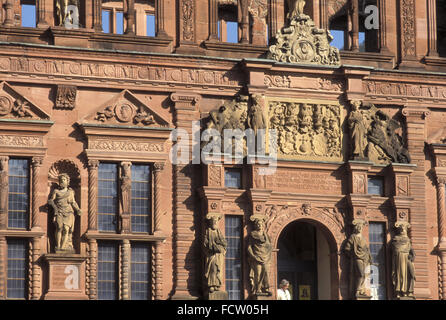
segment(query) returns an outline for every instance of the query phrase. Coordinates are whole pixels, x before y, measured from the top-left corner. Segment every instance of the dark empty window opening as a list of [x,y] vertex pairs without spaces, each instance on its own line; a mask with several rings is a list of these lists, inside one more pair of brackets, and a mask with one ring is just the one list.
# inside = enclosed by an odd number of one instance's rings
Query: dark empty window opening
[[239,28],[237,16],[237,6],[231,5],[227,5],[225,6],[220,6],[218,14],[218,36],[219,40],[223,42],[234,43],[239,43]]
[[376,195],[380,196],[384,196],[384,178],[379,176],[369,176],[368,179],[368,194]]

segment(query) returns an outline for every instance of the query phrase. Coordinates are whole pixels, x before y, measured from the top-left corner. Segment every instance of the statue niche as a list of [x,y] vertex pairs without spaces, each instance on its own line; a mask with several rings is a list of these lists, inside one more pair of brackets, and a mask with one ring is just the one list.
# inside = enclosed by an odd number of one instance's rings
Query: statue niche
[[79,170],[73,162],[69,160],[61,160],[53,164],[49,171],[49,180],[52,185],[52,190],[49,197],[48,204],[52,210],[53,215],[50,221],[54,226],[55,230],[55,234],[53,239],[56,253],[75,253],[73,242],[73,234],[76,223],[75,215],[81,216],[81,210],[76,200],[76,194],[79,188],[80,176]]
[[55,4],[56,8],[57,25],[70,29],[77,29],[80,27],[79,22],[79,17],[80,7],[79,0],[56,0]]
[[408,151],[403,145],[402,137],[395,131],[401,127],[400,123],[391,118],[372,104],[363,105],[358,99],[350,101],[352,107],[348,119],[348,123],[350,132],[351,144],[351,159],[356,160],[367,160],[372,162],[385,164],[390,163],[410,163],[411,159]]

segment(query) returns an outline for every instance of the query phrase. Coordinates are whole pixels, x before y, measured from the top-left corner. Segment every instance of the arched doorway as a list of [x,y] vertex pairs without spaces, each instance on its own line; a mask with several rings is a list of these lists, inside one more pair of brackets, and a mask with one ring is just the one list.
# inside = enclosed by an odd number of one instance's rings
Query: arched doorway
[[325,235],[315,225],[308,222],[300,221],[295,221],[286,226],[280,235],[278,242],[277,268],[278,274],[278,283],[283,279],[287,279],[290,283],[290,291],[293,300],[327,300],[331,298],[330,250]]

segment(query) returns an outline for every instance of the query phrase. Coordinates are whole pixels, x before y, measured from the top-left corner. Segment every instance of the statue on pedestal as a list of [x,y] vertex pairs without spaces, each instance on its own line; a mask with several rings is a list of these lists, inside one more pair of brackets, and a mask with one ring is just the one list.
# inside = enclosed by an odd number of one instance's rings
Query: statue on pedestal
[[409,222],[396,222],[395,227],[397,231],[397,235],[395,235],[391,242],[392,256],[392,280],[394,288],[394,292],[397,299],[400,299],[404,297],[410,298],[414,298],[414,283],[416,279],[415,275],[414,262],[415,254],[412,248],[410,240],[407,234],[407,231],[410,226]]
[[368,144],[367,136],[368,132],[368,125],[370,121],[366,117],[361,109],[360,111],[361,101],[357,100],[350,101],[352,108],[348,120],[348,122],[352,144],[352,158],[356,160],[363,160],[367,158],[366,153],[366,148]]
[[51,195],[48,204],[54,209],[54,216],[53,221],[56,227],[56,253],[61,251],[64,252],[74,252],[72,240],[72,236],[75,218],[74,213],[80,216],[81,215],[81,211],[75,200],[74,191],[69,187],[70,181],[68,174],[63,173],[58,176],[58,189],[55,189]]
[[366,276],[365,271],[366,267],[371,264],[371,255],[366,241],[361,232],[365,223],[362,219],[355,219],[352,223],[354,228],[353,233],[347,241],[345,248],[346,253],[350,259],[350,287],[352,295],[357,299],[366,298],[368,297],[365,290],[365,280]]
[[222,233],[218,228],[217,224],[221,217],[221,215],[208,215],[207,218],[209,222],[209,226],[206,230],[204,241],[205,263],[205,274],[206,284],[210,293],[215,291],[219,291],[222,284],[222,271],[224,268],[224,260],[226,252],[227,242]]
[[250,219],[254,222],[255,228],[249,235],[248,250],[248,260],[250,268],[249,276],[251,287],[251,293],[254,295],[271,295],[269,280],[269,265],[271,260],[272,248],[270,239],[265,229],[265,222],[266,216],[260,215],[253,215]]

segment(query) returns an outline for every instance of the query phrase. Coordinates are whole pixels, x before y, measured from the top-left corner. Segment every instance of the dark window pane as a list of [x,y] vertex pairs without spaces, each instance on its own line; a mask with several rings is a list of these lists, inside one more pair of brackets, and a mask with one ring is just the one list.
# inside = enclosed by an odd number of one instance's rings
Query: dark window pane
[[29,207],[29,161],[25,159],[10,159],[8,163],[9,167],[9,183],[8,206],[8,227],[11,228],[25,229],[28,227]]
[[113,243],[103,242],[98,242],[98,268],[97,274],[98,296],[98,300],[116,300],[118,297],[118,274],[117,270],[118,266],[118,248],[117,244]]
[[98,170],[98,231],[116,231],[117,224],[118,202],[118,176],[117,178],[118,169],[117,164],[104,163],[100,163]]
[[369,241],[370,251],[372,258],[372,263],[370,271],[370,280],[371,292],[373,299],[382,300],[386,300],[386,272],[385,265],[386,267],[385,244],[386,243],[385,224],[381,223],[370,222],[369,227]]
[[225,169],[225,187],[232,188],[239,188],[239,190],[242,186],[241,179],[241,170],[237,169]]
[[369,177],[368,180],[368,193],[371,194],[375,195],[384,196],[384,181],[382,177]]
[[149,165],[132,165],[131,171],[132,181],[132,186],[131,190],[132,194],[131,207],[131,227],[133,232],[150,232],[151,201],[150,174],[151,174]]
[[241,253],[242,217],[238,216],[225,216],[225,236],[228,242],[227,251],[225,258],[225,283],[228,294],[230,300],[242,300],[242,290]]
[[7,241],[8,254],[7,259],[7,299],[26,299],[28,294],[27,293],[27,276],[28,264],[27,260],[28,254],[28,244],[26,240],[12,239]]
[[150,248],[148,244],[141,243],[132,244],[131,253],[131,300],[148,300],[150,297],[150,291],[151,287],[150,280],[150,264],[151,252]]

